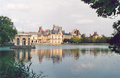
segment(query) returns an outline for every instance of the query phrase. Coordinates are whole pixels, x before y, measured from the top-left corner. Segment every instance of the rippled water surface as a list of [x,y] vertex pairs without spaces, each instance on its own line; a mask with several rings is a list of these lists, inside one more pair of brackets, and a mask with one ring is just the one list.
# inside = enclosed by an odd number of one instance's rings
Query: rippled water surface
[[[45,78],[120,78],[120,55],[117,53],[111,51],[108,47],[109,46],[103,45],[59,45],[55,46],[49,45],[36,45],[36,49],[29,50],[31,49],[14,50],[14,58],[17,60],[17,59],[22,60],[27,64],[27,63],[32,62],[32,64],[31,69],[32,69],[37,73],[39,74],[40,71],[43,71],[45,75],[47,75],[49,76]],[[9,48],[7,47],[1,48],[0,46],[0,53],[3,53],[2,49]],[[13,52],[10,51],[9,53],[13,53]],[[1,58],[3,58],[2,56]]]

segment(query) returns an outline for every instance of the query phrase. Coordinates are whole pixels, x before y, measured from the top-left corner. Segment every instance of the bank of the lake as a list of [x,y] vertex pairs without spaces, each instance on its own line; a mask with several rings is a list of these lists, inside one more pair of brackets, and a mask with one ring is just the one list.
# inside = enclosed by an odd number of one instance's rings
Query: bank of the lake
[[111,45],[108,43],[63,43],[63,45],[67,45],[65,44],[70,45]]

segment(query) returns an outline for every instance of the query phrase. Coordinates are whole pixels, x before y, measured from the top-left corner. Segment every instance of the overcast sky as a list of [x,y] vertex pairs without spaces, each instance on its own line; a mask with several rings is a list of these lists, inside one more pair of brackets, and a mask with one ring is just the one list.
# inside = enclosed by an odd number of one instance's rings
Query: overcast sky
[[80,1],[82,0],[0,0],[0,15],[7,16],[12,19],[13,22],[18,31],[29,31],[38,32],[39,26],[43,26],[43,29],[52,29],[53,25],[54,24],[60,26],[62,26],[64,31],[66,32],[70,32],[74,29],[79,29],[81,34],[85,33],[86,35],[93,34],[94,31],[97,31],[99,35],[104,34],[107,36],[111,36],[111,35],[113,31],[112,25],[114,21],[118,20],[119,17],[120,19],[120,16],[116,17],[118,18],[113,19],[98,17],[95,11],[88,6],[90,5],[84,4],[85,3]]

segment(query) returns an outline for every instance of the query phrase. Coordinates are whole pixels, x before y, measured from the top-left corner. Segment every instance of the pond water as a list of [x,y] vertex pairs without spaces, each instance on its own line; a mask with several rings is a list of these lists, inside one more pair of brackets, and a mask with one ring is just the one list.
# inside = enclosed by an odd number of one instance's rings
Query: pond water
[[[22,60],[27,64],[31,62],[32,62],[31,69],[33,69],[38,75],[41,71],[45,72],[42,74],[47,75],[49,76],[45,78],[120,78],[120,56],[119,54],[114,52],[109,49],[107,45],[58,45],[54,46],[50,45],[36,45],[36,49],[32,49],[12,50],[13,51],[14,51],[14,57],[17,61],[17,59]],[[0,47],[0,54],[4,52],[2,51],[10,48],[6,47]],[[9,51],[9,53],[13,53],[13,52]],[[2,58],[4,58],[3,56]]]

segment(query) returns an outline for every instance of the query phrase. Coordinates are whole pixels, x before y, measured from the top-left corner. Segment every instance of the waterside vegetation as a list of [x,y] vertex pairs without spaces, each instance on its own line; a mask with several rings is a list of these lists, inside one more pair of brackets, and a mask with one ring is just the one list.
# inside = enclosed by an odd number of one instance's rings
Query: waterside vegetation
[[65,40],[62,42],[66,43],[109,43],[109,42],[111,38],[110,37],[98,38],[100,37],[96,38],[92,37],[94,38],[89,38],[83,37],[85,38],[81,38],[74,36],[76,37],[74,37],[70,39],[63,39]]
[[39,72],[41,73],[38,75],[32,70],[31,71],[30,67],[32,63],[28,63],[30,64],[28,66],[24,65],[26,64],[22,62],[24,61],[15,61],[14,57],[15,53],[13,51],[9,52],[5,51],[4,52],[0,52],[0,78],[42,78],[47,76],[43,75],[45,76],[42,76],[43,72]]

